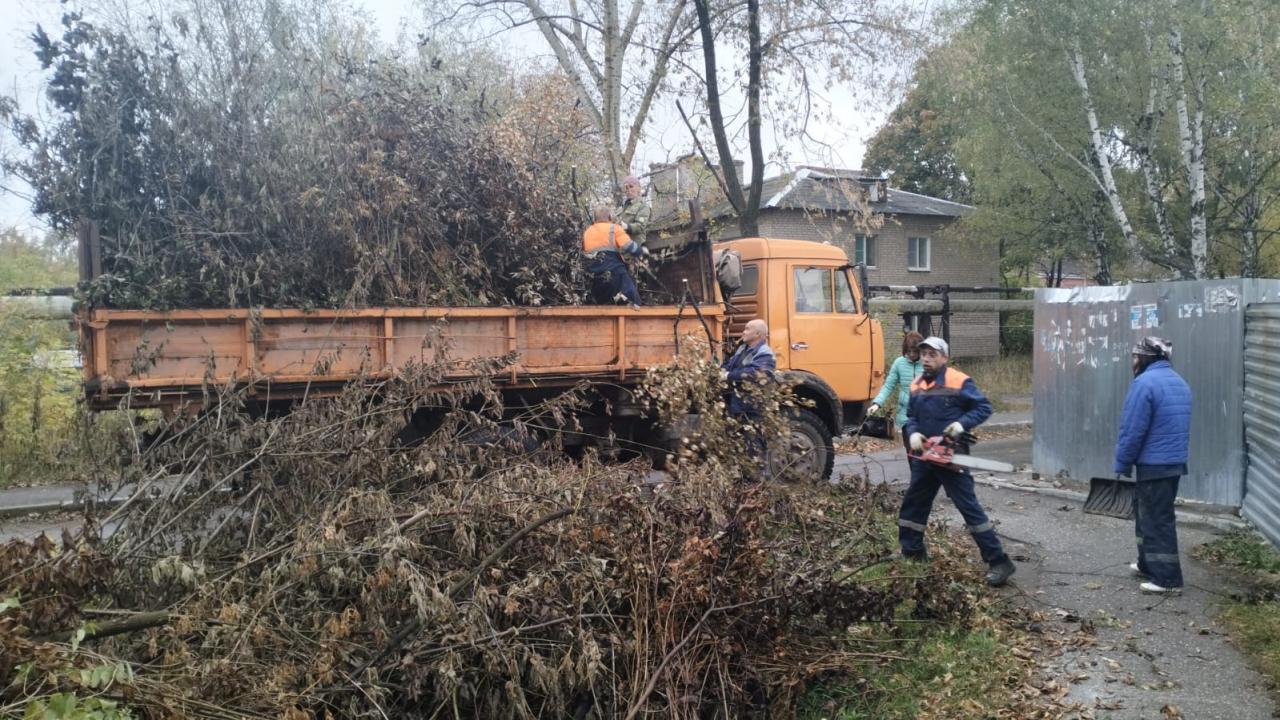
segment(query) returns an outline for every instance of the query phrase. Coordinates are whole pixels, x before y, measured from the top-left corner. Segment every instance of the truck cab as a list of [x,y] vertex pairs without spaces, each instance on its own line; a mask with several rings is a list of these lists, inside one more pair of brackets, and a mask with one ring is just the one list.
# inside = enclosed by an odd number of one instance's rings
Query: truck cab
[[829,475],[835,458],[831,439],[862,422],[865,408],[884,380],[884,345],[881,324],[871,317],[860,282],[844,251],[835,246],[809,241],[755,237],[718,242],[714,248],[736,250],[742,259],[741,285],[726,301],[729,315],[727,333],[731,343],[736,340],[749,320],[762,318],[770,328],[769,343],[776,355],[779,375],[793,384],[795,394],[813,405],[796,411],[791,451],[809,455],[810,473],[823,477]]

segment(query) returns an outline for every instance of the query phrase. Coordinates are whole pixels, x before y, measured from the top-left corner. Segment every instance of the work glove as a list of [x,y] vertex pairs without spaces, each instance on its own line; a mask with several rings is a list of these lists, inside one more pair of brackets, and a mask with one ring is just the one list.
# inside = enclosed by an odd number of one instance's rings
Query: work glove
[[867,415],[875,415],[880,409],[880,405],[873,403],[867,409]]
[[947,426],[943,431],[945,435],[953,439],[957,438],[965,432],[965,429],[960,422],[956,421]]
[[923,434],[918,432],[910,434],[909,443],[912,450],[916,452],[923,452],[926,438]]

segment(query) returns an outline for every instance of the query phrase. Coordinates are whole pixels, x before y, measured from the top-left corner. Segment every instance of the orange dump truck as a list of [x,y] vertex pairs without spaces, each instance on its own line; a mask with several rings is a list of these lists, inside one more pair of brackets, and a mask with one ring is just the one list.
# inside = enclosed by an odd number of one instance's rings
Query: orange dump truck
[[[842,250],[816,243],[752,238],[720,244],[740,252],[743,262],[742,285],[725,304],[714,274],[711,245],[703,238],[683,247],[657,269],[655,285],[671,304],[633,308],[616,306],[531,307],[407,307],[342,310],[260,309],[195,309],[164,311],[85,309],[77,313],[88,402],[96,409],[157,407],[170,411],[198,406],[208,387],[240,385],[249,389],[251,409],[334,392],[346,383],[391,377],[412,363],[431,363],[445,347],[455,381],[469,376],[468,361],[506,356],[514,358],[497,379],[514,408],[589,381],[600,401],[577,418],[582,431],[562,438],[568,444],[608,437],[642,448],[662,447],[671,439],[631,394],[648,369],[671,360],[681,337],[700,336],[717,346],[732,340],[750,318],[759,317],[769,323],[780,370],[813,405],[795,414],[792,448],[802,472],[816,478],[830,475],[833,460],[832,439],[848,423],[861,422],[863,404],[875,394],[883,377],[883,343],[879,324],[869,317],[856,280]],[[430,432],[432,417],[411,418],[407,434]]]

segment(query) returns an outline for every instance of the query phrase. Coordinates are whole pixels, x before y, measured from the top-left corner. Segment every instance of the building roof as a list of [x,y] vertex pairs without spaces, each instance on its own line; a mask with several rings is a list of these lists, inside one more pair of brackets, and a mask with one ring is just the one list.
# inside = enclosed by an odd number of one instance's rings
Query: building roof
[[[800,209],[814,211],[847,212],[855,210],[854,192],[861,192],[861,186],[874,182],[877,178],[865,176],[861,170],[806,167],[802,166],[793,172],[766,179],[762,187],[761,212],[771,209]],[[960,217],[972,211],[972,206],[940,199],[889,187],[886,200],[869,204],[874,212],[889,215],[906,215],[948,217]],[[721,203],[706,210],[706,217],[710,219],[732,214],[732,205]]]

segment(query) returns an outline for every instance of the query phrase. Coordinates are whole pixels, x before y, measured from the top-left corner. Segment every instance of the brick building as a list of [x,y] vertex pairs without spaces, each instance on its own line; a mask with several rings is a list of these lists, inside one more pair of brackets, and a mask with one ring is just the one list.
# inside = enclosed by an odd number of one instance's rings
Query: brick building
[[[800,166],[796,171],[764,180],[758,230],[763,236],[824,242],[843,247],[853,262],[867,262],[869,285],[914,285],[997,286],[1000,281],[1000,257],[995,243],[981,245],[947,237],[945,229],[973,207],[889,187],[886,178],[868,176],[860,171]],[[690,157],[675,163],[651,166],[655,226],[677,223],[677,209],[690,199],[698,200],[716,238],[729,238],[738,234],[731,207],[707,180],[715,178]],[[952,313],[951,336],[953,355],[960,357],[985,357],[999,354],[999,313]],[[889,359],[898,355],[900,318],[884,318]]]

